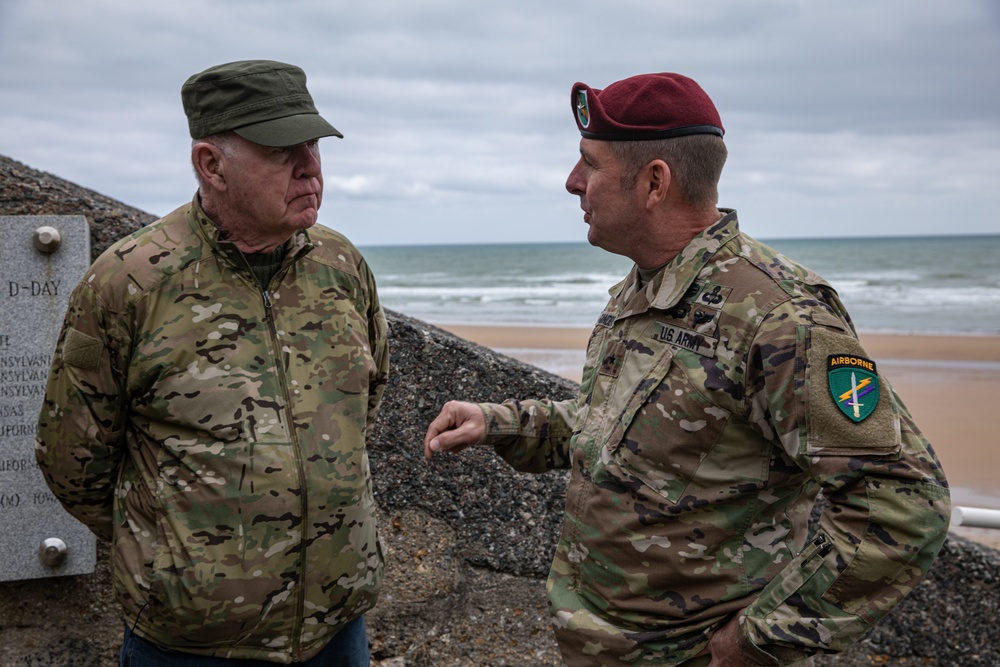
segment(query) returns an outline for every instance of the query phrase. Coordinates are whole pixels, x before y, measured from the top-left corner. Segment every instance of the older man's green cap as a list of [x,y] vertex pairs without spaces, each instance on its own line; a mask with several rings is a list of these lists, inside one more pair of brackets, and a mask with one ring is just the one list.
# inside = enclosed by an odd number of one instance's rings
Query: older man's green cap
[[306,87],[306,76],[301,68],[280,62],[265,60],[247,60],[218,65],[190,77],[181,88],[182,102],[188,121],[191,138],[197,139],[232,130],[247,140],[266,146],[292,146],[326,136],[344,136],[320,116]]

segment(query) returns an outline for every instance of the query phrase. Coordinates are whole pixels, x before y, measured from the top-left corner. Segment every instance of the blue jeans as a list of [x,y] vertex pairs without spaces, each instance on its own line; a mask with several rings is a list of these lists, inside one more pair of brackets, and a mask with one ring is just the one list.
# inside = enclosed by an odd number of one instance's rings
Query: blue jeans
[[[126,623],[124,638],[119,661],[121,667],[275,667],[276,663],[258,660],[217,658],[180,652],[158,646],[134,634]],[[371,667],[364,615],[345,625],[316,656],[304,662],[291,663],[299,667]]]

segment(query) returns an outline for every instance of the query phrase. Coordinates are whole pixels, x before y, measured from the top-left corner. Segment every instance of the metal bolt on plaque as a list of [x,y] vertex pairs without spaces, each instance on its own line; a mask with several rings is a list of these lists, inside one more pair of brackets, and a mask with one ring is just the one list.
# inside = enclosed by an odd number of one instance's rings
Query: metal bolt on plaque
[[48,567],[55,567],[59,565],[66,559],[68,548],[64,541],[58,538],[51,537],[44,540],[39,547],[38,555],[42,563]]
[[33,237],[33,242],[36,249],[44,253],[54,253],[60,246],[62,240],[59,230],[51,226],[41,226],[35,230]]

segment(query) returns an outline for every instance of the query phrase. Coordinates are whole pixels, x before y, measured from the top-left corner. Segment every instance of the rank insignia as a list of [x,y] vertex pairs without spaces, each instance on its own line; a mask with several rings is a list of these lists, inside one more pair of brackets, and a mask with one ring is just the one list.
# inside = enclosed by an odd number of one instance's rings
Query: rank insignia
[[577,96],[576,111],[581,127],[585,129],[590,125],[590,114],[585,90],[577,90]]
[[880,386],[875,362],[863,357],[852,355],[829,355],[827,365],[828,384],[834,402],[841,411],[854,422],[861,422],[873,413],[878,403],[880,391]]

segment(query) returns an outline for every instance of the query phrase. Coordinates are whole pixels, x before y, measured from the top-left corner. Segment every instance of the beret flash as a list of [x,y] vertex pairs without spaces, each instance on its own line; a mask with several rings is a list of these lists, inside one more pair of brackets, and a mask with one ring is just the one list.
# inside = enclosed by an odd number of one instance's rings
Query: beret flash
[[578,82],[572,87],[571,102],[577,124],[583,137],[596,140],[619,141],[650,140],[697,134],[712,134],[722,137],[724,132],[717,109],[703,89],[693,79],[674,73],[655,73],[638,75],[613,83],[604,89],[597,89]]

